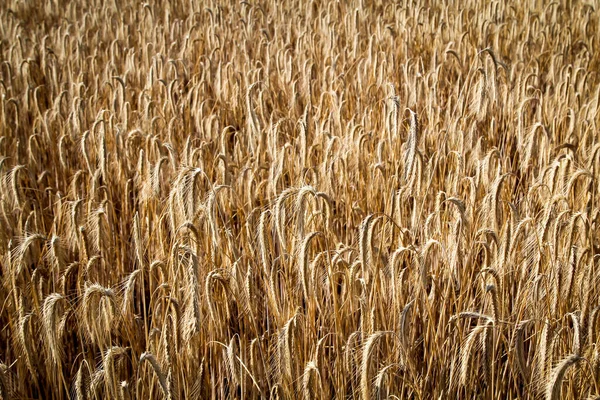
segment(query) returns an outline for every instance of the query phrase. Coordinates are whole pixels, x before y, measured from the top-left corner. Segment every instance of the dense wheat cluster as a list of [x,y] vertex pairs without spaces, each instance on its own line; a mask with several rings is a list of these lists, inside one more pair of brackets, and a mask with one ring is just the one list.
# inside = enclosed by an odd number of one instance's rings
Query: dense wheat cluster
[[511,4],[501,1],[320,1],[125,1],[7,0],[0,8],[0,336],[0,395],[2,399],[279,399],[598,398],[600,394],[600,259],[598,187],[600,174],[600,49],[598,4],[575,0],[548,3],[540,0]]

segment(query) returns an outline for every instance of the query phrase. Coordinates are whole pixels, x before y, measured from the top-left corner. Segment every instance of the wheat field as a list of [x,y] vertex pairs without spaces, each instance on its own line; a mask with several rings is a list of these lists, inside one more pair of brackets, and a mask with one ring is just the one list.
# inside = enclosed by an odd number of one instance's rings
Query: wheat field
[[600,270],[598,179],[600,175],[600,3],[580,0],[506,2],[502,1],[232,0],[127,1],[5,0],[0,8],[0,399],[585,399],[600,398]]

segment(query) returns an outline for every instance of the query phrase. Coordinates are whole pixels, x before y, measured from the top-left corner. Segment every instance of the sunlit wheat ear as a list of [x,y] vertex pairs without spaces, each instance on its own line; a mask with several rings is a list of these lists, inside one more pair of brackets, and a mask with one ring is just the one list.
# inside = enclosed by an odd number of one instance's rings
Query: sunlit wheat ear
[[38,140],[39,135],[34,133],[30,137],[29,135],[28,144],[28,165],[32,165],[36,168],[34,169],[39,169],[38,161],[34,156],[35,153],[39,151],[40,146],[39,139]]
[[124,317],[129,318],[133,318],[134,312],[133,308],[134,300],[134,295],[136,280],[141,271],[140,269],[135,269],[128,277],[126,281],[123,295],[121,312]]
[[303,396],[305,400],[316,398],[322,398],[316,394],[319,393],[323,394],[322,390],[318,392],[316,388],[321,387],[321,376],[319,371],[314,361],[309,361],[305,367],[302,379],[302,388]]
[[161,157],[155,165],[151,175],[151,185],[153,196],[160,199],[161,193],[161,171],[165,163],[169,161],[169,157]]
[[18,344],[17,347],[23,355],[27,369],[32,376],[34,385],[37,386],[38,384],[37,376],[38,372],[34,365],[36,361],[35,359],[35,349],[33,348],[31,339],[33,336],[33,331],[31,327],[31,322],[32,314],[21,315],[24,307],[21,304],[17,340]]
[[286,250],[287,244],[286,242],[285,227],[286,212],[285,208],[284,203],[289,197],[295,195],[299,189],[293,188],[286,188],[278,197],[275,204],[273,211],[273,216],[279,241],[284,250]]
[[218,251],[220,244],[220,240],[217,221],[218,219],[218,205],[217,196],[218,192],[224,189],[231,189],[231,186],[219,185],[212,190],[210,192],[207,199],[205,208],[208,214],[208,220],[211,232],[212,245],[211,258],[216,263],[216,255]]
[[531,376],[531,370],[527,362],[524,343],[525,341],[525,330],[532,322],[532,320],[525,320],[519,322],[515,328],[512,340],[515,351],[515,355],[518,369],[524,382],[527,384],[530,382]]
[[78,231],[79,251],[83,259],[88,260],[91,255],[91,250],[90,246],[88,233],[87,229],[83,226],[79,226]]
[[399,97],[395,94],[394,90],[393,85],[390,84],[392,90],[392,94],[388,97],[389,109],[388,115],[386,121],[388,125],[388,129],[391,135],[392,141],[398,137],[398,119],[399,115],[400,103]]
[[331,222],[332,218],[333,202],[330,196],[323,192],[316,192],[316,198],[321,200],[321,209],[323,217],[325,224],[325,232],[331,232]]
[[125,356],[127,351],[124,347],[114,346],[107,350],[104,354],[103,363],[103,368],[105,372],[105,385],[109,388],[108,392],[111,393],[112,391],[112,396],[117,397],[118,393],[119,382],[117,380],[117,373],[118,373],[116,364]]
[[476,346],[482,342],[478,342],[479,336],[483,334],[484,330],[493,328],[492,321],[488,321],[487,323],[478,325],[471,331],[466,340],[461,346],[460,357],[460,373],[459,382],[461,386],[468,386],[469,372],[471,371],[470,366],[476,352]]
[[284,325],[278,334],[277,347],[276,370],[280,371],[282,384],[289,385],[292,381],[293,367],[292,350],[292,338],[294,334],[294,330],[299,325],[298,321],[304,320],[298,310]]
[[[253,291],[252,290],[252,270],[250,266],[248,266],[244,281],[243,292],[242,300],[243,298],[247,303],[247,308],[252,318],[254,319],[256,314],[253,307],[252,296]],[[274,315],[278,320],[279,314]]]
[[218,323],[220,319],[217,314],[216,305],[217,305],[213,297],[213,291],[217,283],[221,283],[225,288],[228,283],[228,278],[222,275],[222,271],[214,270],[207,275],[205,282],[205,292],[206,300],[209,311],[210,316],[214,323]]
[[575,355],[581,355],[581,325],[578,314],[573,313],[568,314],[571,318],[573,326],[573,338],[572,353]]
[[201,311],[200,307],[199,286],[199,282],[198,273],[199,263],[197,255],[190,249],[186,247],[180,246],[178,250],[181,253],[182,261],[185,262],[187,257],[186,273],[187,277],[186,299],[187,305],[184,314],[184,327],[183,332],[185,340],[189,340],[194,335],[200,331]]
[[48,257],[52,265],[56,272],[62,272],[65,268],[65,260],[66,258],[64,250],[61,245],[61,241],[58,236],[54,235],[49,241],[48,246]]
[[390,332],[383,331],[379,331],[370,335],[367,339],[362,352],[362,358],[360,370],[360,374],[361,378],[360,381],[361,394],[363,399],[371,399],[371,378],[369,373],[370,367],[370,360],[374,354],[375,347],[378,341],[384,336]]
[[501,311],[498,293],[498,291],[495,285],[491,284],[486,286],[486,292],[487,292],[491,294],[492,302],[492,317],[494,321],[498,321],[501,317]]
[[317,194],[313,187],[309,186],[304,186],[299,189],[296,198],[294,210],[294,214],[296,215],[297,231],[297,240],[301,240],[304,238],[305,222],[305,214],[307,210],[307,203],[306,199],[309,194],[311,199]]
[[478,71],[481,75],[478,81],[475,93],[473,95],[472,108],[474,113],[479,121],[483,120],[485,117],[487,105],[487,93],[488,79],[487,74],[484,68],[479,68]]
[[63,310],[66,304],[66,300],[64,296],[58,293],[53,293],[44,299],[43,310],[43,317],[42,317],[44,333],[47,340],[47,349],[55,365],[59,367],[61,366],[64,355],[64,351],[62,343],[62,338],[60,326],[62,320],[66,315]]
[[142,234],[139,217],[139,215],[137,212],[134,216],[133,225],[133,237],[135,254],[136,260],[140,269],[143,269],[145,265],[144,261],[143,250],[146,246],[142,237]]
[[365,271],[370,270],[370,251],[369,244],[370,246],[369,237],[369,227],[376,215],[372,214],[364,219],[361,224],[359,230],[359,246],[360,260],[363,272],[363,279],[367,277]]
[[277,160],[272,167],[272,176],[270,180],[270,184],[273,197],[277,197],[278,185],[281,177],[284,172],[284,168],[286,157],[286,150],[292,147],[291,143],[286,143],[283,147],[277,154]]
[[95,255],[88,259],[88,260],[84,268],[84,278],[88,278],[93,275],[93,276],[97,276],[99,271],[102,267],[103,258],[99,255]]
[[168,387],[167,378],[159,364],[154,355],[148,352],[144,352],[140,358],[140,366],[145,362],[143,361],[148,361],[151,365],[155,373],[158,378],[162,392],[166,400],[172,400],[172,394]]
[[197,400],[201,399],[202,384],[204,369],[204,357],[200,362],[198,367],[195,372],[194,380],[189,394],[189,398],[193,400]]
[[105,183],[109,179],[107,167],[107,154],[106,139],[105,135],[104,128],[100,136],[100,140],[98,154],[98,167],[101,172],[104,181]]
[[12,198],[17,208],[21,208],[23,203],[21,196],[21,191],[19,190],[20,186],[19,179],[19,171],[26,171],[26,166],[22,165],[18,165],[10,171],[10,179],[12,194]]
[[[379,252],[378,248],[378,259],[374,260],[373,253],[375,249],[374,243],[375,231],[379,224],[383,222],[383,216],[378,216],[372,220],[369,225],[368,223],[366,237],[367,235],[367,262],[370,267],[375,267],[374,275],[376,275],[381,261]],[[382,245],[386,245],[383,242]],[[374,277],[377,279],[377,276]]]
[[81,361],[81,362],[72,385],[71,392],[75,400],[87,400],[91,398],[88,395],[90,391],[91,379],[89,366],[86,360]]
[[[539,165],[540,161],[536,159],[541,156],[539,149],[541,146],[542,141],[539,137],[548,139],[544,142],[545,146],[550,139],[549,134],[543,124],[538,122],[533,125],[530,130],[525,139],[526,144],[526,148],[522,162],[522,168],[526,168],[532,165]],[[538,135],[538,131],[541,130],[544,135]]]
[[41,234],[32,234],[25,236],[24,240],[14,248],[11,254],[11,258],[16,265],[16,270],[15,275],[18,277],[26,266],[29,261],[27,258],[28,252],[35,242],[45,242],[47,239],[45,235]]
[[78,199],[71,203],[70,221],[70,225],[68,228],[68,232],[67,234],[69,239],[75,243],[70,243],[70,246],[75,249],[77,244],[78,236],[78,228],[81,224],[81,220],[82,208],[84,204],[84,200]]
[[252,103],[252,93],[253,89],[263,84],[259,81],[250,85],[247,90],[245,98],[246,104],[247,120],[248,128],[248,134],[250,149],[254,155],[256,149],[254,147],[254,138],[258,138],[260,134],[261,129],[259,120]]
[[199,195],[196,188],[199,186],[199,179],[207,176],[201,168],[186,167],[181,169],[176,179],[173,184],[169,199],[170,203],[170,211],[171,215],[172,229],[177,229],[180,220],[193,220],[200,202],[198,201]]
[[463,243],[461,233],[463,230],[462,224],[460,220],[456,220],[452,228],[451,239],[451,251],[449,263],[450,263],[450,270],[453,282],[457,289],[457,290],[461,290],[462,284],[460,279],[461,273],[460,269],[464,264],[464,254]]
[[[496,219],[495,227],[497,227],[497,231],[499,231],[501,224],[500,225],[502,200],[500,196],[503,184],[509,176],[514,176],[514,174],[510,173],[499,175],[492,185],[491,196],[491,203],[494,207],[494,215]],[[512,221],[509,217],[507,221],[510,224]]]
[[308,256],[308,250],[312,239],[323,233],[319,232],[312,232],[305,237],[302,241],[298,254],[298,261],[300,272],[302,287],[306,301],[310,299],[309,295],[311,292],[308,267],[309,263]]
[[154,260],[150,265],[149,270],[152,277],[156,276],[158,274],[159,278],[158,282],[164,282],[165,280],[165,263],[161,260]]
[[261,261],[264,274],[268,277],[270,276],[270,271],[268,259],[269,252],[268,249],[268,238],[271,236],[268,229],[267,219],[270,213],[271,214],[270,210],[264,210],[260,215],[257,231],[258,241]]
[[[190,235],[185,241],[189,240],[190,246],[195,244],[196,255],[203,254],[204,251],[202,247],[200,232],[196,226],[193,222],[188,220],[184,222],[177,228],[176,235],[177,236],[182,233],[187,231]],[[163,277],[164,275],[164,268],[163,270]],[[176,248],[174,246],[172,250]]]
[[547,376],[548,372],[548,362],[551,357],[551,344],[553,336],[553,331],[549,321],[546,320],[540,336],[539,343],[540,343],[538,352],[537,353],[537,358],[536,373],[540,380],[543,382]]
[[239,353],[239,338],[237,335],[232,337],[229,344],[226,349],[227,362],[226,364],[233,383],[236,386],[241,384],[241,368],[240,364],[237,360],[237,353]]
[[116,313],[116,296],[113,290],[102,286],[98,284],[93,284],[86,287],[82,301],[82,314],[85,331],[92,342],[100,346],[108,344],[110,341],[111,329]]
[[498,67],[501,66],[505,70],[507,70],[507,65],[503,62],[498,59],[495,54],[490,47],[484,49],[479,53],[485,52],[489,55],[493,63],[493,69],[491,67],[492,75],[488,82],[490,102],[495,103],[499,101],[498,71]]
[[301,165],[304,166],[307,164],[306,161],[307,155],[308,127],[306,122],[303,118],[298,121],[299,131],[300,153]]
[[588,320],[587,323],[588,328],[587,337],[589,344],[592,344],[596,342],[596,329],[600,308],[600,306],[596,306],[589,314]]
[[492,348],[494,339],[493,335],[494,333],[493,326],[493,322],[488,322],[484,330],[481,335],[482,357],[482,366],[484,373],[484,378],[487,384],[491,386],[492,376],[492,364],[494,363],[492,351]]
[[89,226],[92,242],[94,246],[94,250],[97,252],[104,252],[106,245],[110,242],[109,235],[108,227],[110,226],[108,219],[107,211],[103,204],[93,212],[89,219]]
[[25,220],[25,222],[22,229],[23,232],[30,232],[37,231],[39,230],[38,226],[37,215],[33,210],[29,212]]
[[413,172],[414,165],[418,149],[417,150],[420,133],[419,122],[417,116],[415,112],[409,109],[410,115],[410,127],[408,137],[407,145],[407,149],[405,153],[404,162],[404,168],[403,177],[405,182],[408,181]]
[[581,178],[587,178],[588,180],[593,182],[595,178],[593,174],[589,171],[584,169],[580,169],[573,173],[564,187],[564,194],[566,197],[573,193],[574,188],[578,180],[584,180]]
[[561,360],[559,364],[553,369],[548,381],[546,384],[545,397],[546,400],[555,400],[560,399],[561,395],[561,388],[562,382],[567,371],[571,366],[573,366],[583,359],[581,356],[573,354]]
[[58,148],[59,157],[60,165],[64,171],[68,169],[66,153],[68,152],[64,149],[71,141],[67,141],[68,137],[68,136],[64,133],[60,135],[57,148]]
[[81,138],[80,147],[81,153],[85,161],[88,173],[91,175],[93,174],[92,166],[91,165],[89,154],[88,155],[87,141],[90,131],[86,130],[83,134]]
[[404,348],[405,352],[409,347],[407,328],[407,321],[408,315],[412,308],[416,300],[413,300],[406,304],[406,305],[403,309],[401,314],[400,323],[400,336],[403,348]]
[[[257,351],[261,351],[260,349],[256,349],[260,346],[259,340],[258,338],[254,338],[250,343],[250,350],[249,367],[252,371],[256,369],[258,364],[257,353]],[[263,373],[266,372],[265,370]]]

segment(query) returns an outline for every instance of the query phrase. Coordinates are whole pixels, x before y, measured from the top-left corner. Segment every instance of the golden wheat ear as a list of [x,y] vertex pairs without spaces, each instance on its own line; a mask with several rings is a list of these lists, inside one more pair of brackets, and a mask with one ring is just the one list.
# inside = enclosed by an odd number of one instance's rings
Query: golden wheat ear
[[546,385],[545,398],[547,400],[558,400],[561,396],[561,387],[563,379],[567,371],[570,367],[574,366],[583,359],[581,356],[574,354],[566,357],[557,364],[552,371],[548,381]]

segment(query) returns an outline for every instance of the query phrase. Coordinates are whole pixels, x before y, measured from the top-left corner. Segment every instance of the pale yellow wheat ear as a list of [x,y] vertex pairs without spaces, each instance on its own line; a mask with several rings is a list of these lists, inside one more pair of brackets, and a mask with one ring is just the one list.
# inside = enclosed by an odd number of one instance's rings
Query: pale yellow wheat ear
[[105,373],[105,383],[106,393],[110,393],[111,396],[118,397],[120,390],[120,384],[117,379],[118,373],[118,365],[121,359],[126,355],[127,349],[117,346],[113,346],[106,351],[102,362]]
[[315,362],[311,361],[306,364],[303,376],[302,388],[303,398],[306,399],[310,399],[323,396],[322,395],[321,378],[319,370],[316,366]]
[[531,369],[527,362],[524,344],[525,338],[525,334],[526,328],[533,322],[530,320],[525,320],[519,322],[514,331],[512,340],[514,348],[517,366],[520,374],[525,383],[528,384],[531,378]]
[[139,362],[140,367],[144,362],[144,361],[148,361],[150,364],[159,381],[160,387],[163,394],[165,398],[169,400],[173,398],[168,386],[167,377],[164,373],[158,362],[153,354],[145,352],[141,355]]
[[420,130],[419,123],[417,115],[414,111],[409,109],[410,117],[410,127],[407,141],[406,146],[406,150],[404,158],[404,169],[403,178],[407,182],[413,173],[414,165],[417,156],[419,139],[420,135]]
[[37,386],[39,385],[37,376],[37,372],[34,367],[37,357],[31,339],[33,336],[32,323],[31,325],[32,314],[24,314],[21,306],[21,313],[20,317],[17,337],[18,347],[24,356],[26,367],[30,374],[33,380],[33,384]]
[[91,341],[100,346],[107,346],[110,338],[110,329],[114,323],[117,311],[117,300],[116,295],[112,288],[107,288],[97,284],[93,284],[86,287],[83,297],[81,313],[85,331]]
[[473,114],[475,114],[477,119],[480,121],[485,117],[488,99],[488,76],[485,68],[480,68],[476,71],[480,74],[477,83],[476,89],[473,94],[472,105],[471,105]]
[[47,349],[55,365],[60,368],[64,355],[64,351],[62,341],[62,335],[65,328],[61,329],[60,324],[64,325],[65,321],[64,320],[67,316],[66,300],[64,296],[58,293],[53,293],[44,300],[43,309],[43,314],[42,318],[45,337],[47,338]]
[[[183,246],[179,246],[176,250],[177,257],[181,256],[184,264],[187,277],[186,300],[185,320],[184,325],[184,337],[188,340],[200,331],[200,325],[201,315],[199,291],[200,286],[198,272],[198,257],[190,248]],[[187,260],[187,266],[185,263]]]
[[561,392],[562,382],[568,369],[576,364],[583,359],[582,357],[574,354],[565,358],[558,363],[554,368],[546,384],[545,397],[546,400],[556,400],[561,398]]
[[309,272],[308,268],[309,264],[308,255],[308,251],[310,244],[312,240],[320,235],[324,235],[320,232],[311,232],[303,238],[302,243],[299,249],[298,254],[298,263],[300,271],[301,280],[302,284],[302,288],[306,301],[310,301],[312,296],[309,295],[312,293],[312,289],[310,286],[311,280],[309,277]]
[[248,138],[251,152],[254,154],[258,150],[254,142],[255,138],[259,136],[261,128],[260,126],[260,122],[252,104],[252,91],[261,85],[261,82],[255,82],[248,87],[245,98],[246,104],[247,119],[248,133]]
[[361,394],[363,399],[371,399],[372,385],[370,373],[370,363],[371,359],[374,355],[374,352],[379,341],[386,335],[392,332],[378,331],[369,336],[366,341],[362,353],[362,359],[360,369],[360,380]]
[[76,400],[86,400],[90,398],[88,395],[90,390],[91,381],[90,372],[89,366],[86,360],[82,360],[80,364],[75,377],[72,387],[71,392],[73,396]]
[[551,351],[551,343],[554,333],[553,329],[549,321],[547,319],[544,323],[543,328],[540,334],[539,344],[539,348],[537,354],[537,358],[536,373],[540,380],[540,384],[543,385],[548,375],[549,371],[549,360],[551,360],[549,354]]
[[391,146],[391,140],[397,138],[398,134],[398,122],[400,103],[399,97],[396,95],[396,91],[394,86],[392,83],[388,83],[387,85],[389,92],[387,100],[388,104],[388,112],[386,118],[386,125],[389,135],[388,139]]
[[[482,325],[477,325],[471,332],[461,348],[460,355],[460,375],[459,382],[463,387],[468,386],[469,374],[472,370],[470,365],[473,361],[474,356],[477,349],[476,347],[480,338],[488,328],[488,323],[491,323],[491,320],[487,323]],[[475,371],[476,366],[473,366]],[[482,361],[486,363],[486,360]]]
[[121,311],[122,315],[126,318],[130,318],[133,317],[134,313],[133,311],[134,295],[136,281],[141,272],[141,269],[136,269],[127,277],[124,290]]

